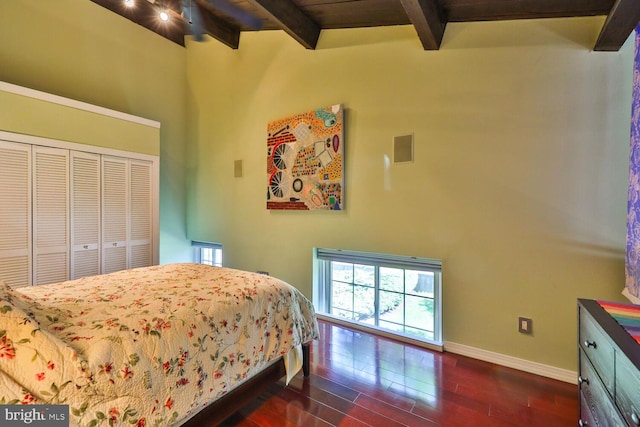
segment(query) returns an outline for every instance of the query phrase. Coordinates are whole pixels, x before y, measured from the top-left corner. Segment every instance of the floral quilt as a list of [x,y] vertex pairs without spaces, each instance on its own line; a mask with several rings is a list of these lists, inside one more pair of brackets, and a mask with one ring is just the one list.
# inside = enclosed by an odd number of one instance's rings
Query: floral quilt
[[172,264],[131,270],[49,285],[12,289],[4,285],[0,287],[0,404],[68,404],[72,426],[177,426],[201,409],[297,346],[318,338],[317,324],[311,303],[295,288],[273,277],[242,271],[196,264]]

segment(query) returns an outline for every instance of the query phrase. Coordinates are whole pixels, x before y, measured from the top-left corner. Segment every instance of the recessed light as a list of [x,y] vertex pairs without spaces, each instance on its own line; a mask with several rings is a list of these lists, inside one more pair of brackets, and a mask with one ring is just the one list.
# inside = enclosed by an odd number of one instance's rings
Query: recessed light
[[133,0],[124,0],[124,4],[128,7],[133,7],[135,5],[135,1]]
[[167,12],[163,10],[163,11],[160,12],[160,19],[163,21],[167,21],[169,20],[169,16]]

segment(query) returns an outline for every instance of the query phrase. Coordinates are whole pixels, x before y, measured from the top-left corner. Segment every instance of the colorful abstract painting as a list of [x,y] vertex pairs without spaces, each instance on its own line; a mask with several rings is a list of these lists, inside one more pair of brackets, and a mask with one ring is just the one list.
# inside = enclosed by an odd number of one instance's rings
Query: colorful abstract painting
[[309,210],[313,209],[336,210],[344,210],[344,137],[343,106],[339,104],[318,109],[269,122],[267,128],[267,210]]

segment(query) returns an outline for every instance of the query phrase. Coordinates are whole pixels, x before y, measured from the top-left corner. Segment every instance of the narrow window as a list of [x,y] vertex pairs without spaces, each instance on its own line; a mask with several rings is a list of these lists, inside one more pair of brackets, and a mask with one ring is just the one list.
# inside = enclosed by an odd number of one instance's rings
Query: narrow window
[[194,262],[204,264],[215,266],[222,267],[222,245],[218,243],[200,242],[192,241],[192,245],[194,248]]
[[442,343],[441,324],[441,261],[432,259],[384,254],[316,248],[314,252],[314,304],[318,314],[339,321],[358,324],[368,328],[440,347]]

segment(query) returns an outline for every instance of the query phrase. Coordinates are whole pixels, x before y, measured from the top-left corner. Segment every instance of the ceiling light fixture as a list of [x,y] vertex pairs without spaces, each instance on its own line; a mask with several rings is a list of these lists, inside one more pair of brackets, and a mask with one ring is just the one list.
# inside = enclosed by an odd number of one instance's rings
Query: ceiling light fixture
[[125,6],[129,7],[133,7],[135,5],[135,1],[133,0],[124,0],[124,2]]
[[167,11],[166,10],[162,10],[159,15],[161,20],[166,22],[167,21],[169,20],[169,15]]

